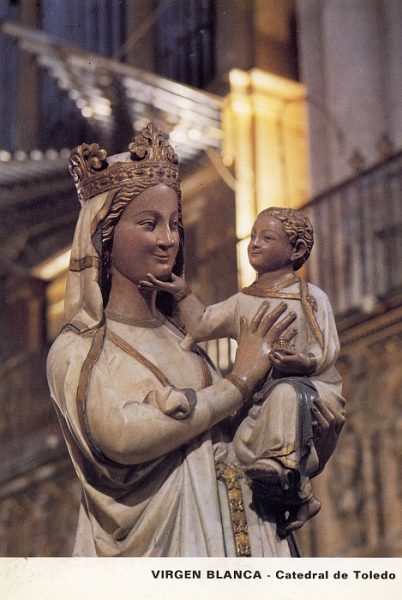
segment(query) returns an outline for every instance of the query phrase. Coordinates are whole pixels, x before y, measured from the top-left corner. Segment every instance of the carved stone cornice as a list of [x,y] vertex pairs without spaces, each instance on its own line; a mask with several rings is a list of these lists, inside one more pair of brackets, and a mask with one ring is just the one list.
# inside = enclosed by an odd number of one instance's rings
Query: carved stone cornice
[[397,307],[358,324],[340,333],[341,348],[348,351],[350,346],[366,346],[375,342],[382,337],[402,333],[402,306]]

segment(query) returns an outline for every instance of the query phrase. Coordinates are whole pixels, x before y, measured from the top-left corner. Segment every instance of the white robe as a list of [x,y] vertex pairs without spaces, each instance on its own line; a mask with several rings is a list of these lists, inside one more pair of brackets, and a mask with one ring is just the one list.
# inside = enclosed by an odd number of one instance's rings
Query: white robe
[[[268,300],[270,312],[281,302],[286,302],[288,312],[293,311],[297,317],[292,325],[298,333],[292,342],[297,350],[313,355],[316,361],[315,371],[308,377],[316,388],[320,398],[338,418],[344,415],[345,401],[341,394],[342,382],[335,365],[339,350],[339,341],[332,309],[327,295],[316,286],[309,284],[306,291],[313,300],[314,308],[313,324],[309,323],[303,306],[300,283],[296,282],[276,292],[286,297],[259,296],[253,295],[253,286],[247,289],[248,293],[240,292],[224,301],[204,308],[192,294],[179,303],[179,318],[184,323],[190,339],[183,344],[187,347],[190,340],[197,342],[223,337],[238,339],[240,334],[240,320],[243,316],[249,323],[262,303]],[[305,446],[301,439],[300,414],[295,390],[285,384],[279,384],[264,402],[253,406],[246,417],[239,425],[231,445],[229,460],[232,464],[249,465],[262,458],[273,457],[285,468],[297,469],[300,474],[300,499],[312,493],[309,481],[320,469],[320,462],[312,440]],[[267,379],[272,379],[272,371]]]
[[[84,490],[74,554],[78,556],[159,556],[163,557],[194,556],[236,556],[226,490],[223,482],[216,480],[215,462],[225,460],[226,444],[219,441],[219,426],[209,427],[182,443],[164,434],[173,420],[146,400],[155,395],[163,401],[166,396],[166,389],[149,369],[120,349],[106,337],[99,359],[93,367],[87,391],[87,420],[92,439],[105,455],[116,462],[104,463],[93,453],[78,416],[76,398],[81,369],[91,346],[92,338],[64,330],[53,344],[48,359],[48,378],[51,394],[55,402],[71,457]],[[199,356],[185,351],[179,346],[183,335],[167,321],[155,329],[131,326],[107,320],[107,326],[159,367],[175,388],[192,388],[198,391],[202,385],[202,372]],[[259,516],[251,509],[250,489],[242,483],[252,556],[290,556],[289,541],[278,538],[273,518]],[[233,395],[233,386],[210,369],[214,384],[197,394],[212,415],[216,398]],[[181,432],[191,428],[190,420],[176,422]]]
[[[287,312],[295,311],[296,319],[291,326],[297,328],[297,334],[292,343],[298,351],[311,353],[316,360],[316,366],[314,371],[309,377],[316,387],[321,399],[326,402],[335,410],[336,414],[343,413],[345,401],[341,394],[342,382],[340,375],[335,366],[336,361],[339,351],[339,341],[331,305],[327,296],[321,289],[309,283],[308,287],[309,293],[316,302],[315,320],[323,335],[323,347],[321,347],[306,319],[301,301],[296,299],[286,299],[254,296],[240,292],[221,302],[207,307],[202,315],[199,315],[198,302],[191,294],[179,303],[179,318],[184,324],[188,333],[195,342],[227,337],[238,340],[240,333],[240,318],[245,317],[249,323],[263,301],[269,301],[269,310],[273,310],[279,303],[283,302],[287,303]],[[299,294],[300,290],[298,282],[279,291],[288,294]]]

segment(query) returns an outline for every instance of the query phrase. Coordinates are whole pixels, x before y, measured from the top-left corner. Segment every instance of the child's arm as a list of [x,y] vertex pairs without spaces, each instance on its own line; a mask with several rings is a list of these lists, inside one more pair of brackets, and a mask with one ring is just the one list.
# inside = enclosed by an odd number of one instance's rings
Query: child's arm
[[195,342],[202,341],[224,337],[235,337],[235,302],[232,297],[227,300],[217,304],[205,307],[191,291],[191,289],[186,283],[184,279],[173,274],[170,281],[160,281],[151,274],[147,274],[147,280],[141,281],[140,286],[144,288],[164,291],[172,294],[178,304],[179,317],[186,329],[188,333]]

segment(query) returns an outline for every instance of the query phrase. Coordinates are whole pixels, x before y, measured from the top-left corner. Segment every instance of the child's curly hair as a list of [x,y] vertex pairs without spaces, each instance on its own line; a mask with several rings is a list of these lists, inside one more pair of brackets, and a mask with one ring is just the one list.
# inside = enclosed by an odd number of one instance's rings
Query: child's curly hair
[[306,262],[310,255],[314,242],[314,233],[312,225],[308,217],[298,210],[286,208],[271,207],[260,212],[257,218],[261,216],[273,217],[277,219],[282,223],[284,230],[288,237],[291,245],[295,248],[298,241],[301,240],[306,243],[306,250],[303,256],[296,260],[294,264],[294,270],[297,271]]

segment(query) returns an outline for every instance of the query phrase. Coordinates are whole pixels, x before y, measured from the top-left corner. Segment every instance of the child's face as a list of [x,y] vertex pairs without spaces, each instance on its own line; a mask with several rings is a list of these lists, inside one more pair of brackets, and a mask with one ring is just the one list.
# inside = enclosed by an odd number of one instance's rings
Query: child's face
[[293,269],[293,249],[280,221],[274,217],[268,216],[259,216],[254,223],[251,233],[251,239],[248,248],[248,254],[250,263],[256,272],[260,275],[266,272],[273,272],[288,267]]

